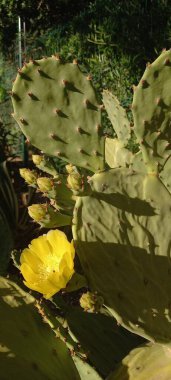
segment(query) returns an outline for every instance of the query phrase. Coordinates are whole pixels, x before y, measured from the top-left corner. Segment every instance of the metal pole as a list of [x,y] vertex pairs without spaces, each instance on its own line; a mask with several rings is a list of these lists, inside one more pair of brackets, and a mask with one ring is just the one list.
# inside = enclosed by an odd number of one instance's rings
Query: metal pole
[[[18,16],[18,58],[19,68],[22,68],[22,39],[21,22],[21,18],[22,17]],[[28,166],[28,152],[26,144],[26,139],[23,133],[21,142],[22,146],[22,158],[24,166]],[[23,23],[24,33],[24,48],[25,46],[25,26]]]
[[18,16],[18,56],[19,68],[23,67],[22,66],[22,48],[21,33],[21,18],[22,17]]

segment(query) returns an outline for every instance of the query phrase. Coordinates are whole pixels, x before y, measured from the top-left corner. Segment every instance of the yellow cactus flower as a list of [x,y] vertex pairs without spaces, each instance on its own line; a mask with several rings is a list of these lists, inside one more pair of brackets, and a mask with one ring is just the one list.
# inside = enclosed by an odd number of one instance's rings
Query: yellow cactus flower
[[28,248],[24,249],[21,255],[20,260],[21,264],[20,269],[25,281],[24,282],[27,287],[33,290],[40,292],[47,299],[51,297],[61,289],[65,288],[67,284],[71,278],[74,272],[74,262],[75,250],[72,242],[70,243],[67,239],[66,235],[59,230],[50,230],[48,233],[37,238],[32,240]]
[[40,165],[41,161],[42,163],[43,157],[40,155],[32,155],[32,159],[34,164],[36,165]]
[[24,181],[25,180],[27,184],[31,185],[35,185],[37,182],[37,178],[38,174],[34,171],[26,168],[22,168],[18,171],[20,171],[20,174],[23,179],[24,177]]

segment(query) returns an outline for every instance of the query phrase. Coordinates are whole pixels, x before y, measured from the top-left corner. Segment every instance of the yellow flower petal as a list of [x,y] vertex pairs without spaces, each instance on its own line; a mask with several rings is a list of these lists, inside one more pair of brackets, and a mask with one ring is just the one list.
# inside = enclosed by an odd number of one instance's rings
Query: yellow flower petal
[[20,260],[21,264],[25,263],[29,265],[31,267],[33,271],[37,272],[37,268],[41,265],[42,265],[42,260],[36,255],[31,251],[32,250],[27,248],[25,249],[24,249],[21,255]]
[[43,235],[38,238],[32,240],[30,246],[29,244],[29,249],[43,261],[47,261],[50,255],[51,257],[52,253],[52,249],[46,238],[46,235]]
[[41,236],[30,243],[29,247],[24,250],[21,255],[21,265],[20,269],[25,281],[25,285],[31,289],[35,290],[43,294],[45,298],[49,298],[61,289],[65,288],[72,275],[74,272],[74,258],[75,252],[73,242],[70,243],[67,239],[66,235],[62,232],[58,230],[52,230],[45,235]]

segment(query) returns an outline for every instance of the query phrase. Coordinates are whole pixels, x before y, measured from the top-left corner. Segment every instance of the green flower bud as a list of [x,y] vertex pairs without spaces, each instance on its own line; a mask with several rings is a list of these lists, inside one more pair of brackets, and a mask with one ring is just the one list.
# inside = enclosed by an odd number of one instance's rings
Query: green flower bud
[[77,171],[76,167],[75,166],[71,164],[67,164],[65,167],[68,174],[70,174]]
[[28,207],[28,212],[30,216],[33,220],[37,222],[41,222],[46,217],[46,213],[47,205],[45,204],[34,204]]
[[53,188],[53,180],[51,178],[45,177],[41,177],[37,179],[37,184],[41,192],[48,192],[52,190]]
[[68,175],[67,180],[68,186],[71,190],[75,191],[79,191],[82,187],[82,178],[80,174],[78,173],[72,173]]
[[38,166],[39,164],[40,166],[41,161],[42,163],[43,157],[40,155],[32,155],[32,159],[34,164]]
[[33,170],[28,169],[24,168],[23,168],[19,170],[20,172],[21,177],[25,179],[23,180],[25,180],[27,184],[32,185],[36,185],[37,181],[38,173]]
[[94,293],[88,292],[82,295],[80,299],[80,305],[85,311],[92,312],[99,312],[102,306],[104,301],[102,297]]

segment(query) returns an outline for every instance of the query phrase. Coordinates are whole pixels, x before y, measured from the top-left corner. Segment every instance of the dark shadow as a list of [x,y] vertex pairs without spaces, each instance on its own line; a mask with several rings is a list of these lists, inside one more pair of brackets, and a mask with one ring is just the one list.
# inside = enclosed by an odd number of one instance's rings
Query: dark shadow
[[98,107],[94,105],[89,101],[87,101],[86,105],[87,109],[94,110],[94,111],[98,111]]
[[50,136],[54,139],[53,140],[60,142],[64,144],[69,144],[67,142],[58,136],[54,134],[53,134]]
[[[135,215],[149,216],[153,216],[156,214],[154,209],[148,202],[141,200],[138,198],[131,198],[128,196],[118,193],[109,193],[111,194],[103,193],[94,193],[95,198],[96,198],[100,200],[104,200],[105,202],[114,206],[121,210],[129,212]],[[108,188],[106,187],[105,186],[104,191]]]
[[32,80],[29,76],[22,72],[19,72],[20,77],[25,80],[28,81],[32,81]]
[[77,88],[76,88],[72,82],[68,82],[65,84],[65,88],[70,91],[75,92],[82,94],[83,94],[83,92]]
[[38,68],[38,72],[40,75],[41,76],[48,79],[52,79],[51,80],[55,78],[50,77],[47,73],[46,74],[43,70],[39,69]]
[[78,132],[81,134],[89,135],[90,137],[90,133],[82,128],[80,127],[78,127]]
[[78,340],[85,351],[88,352],[88,358],[92,365],[96,367],[101,375],[106,378],[109,373],[114,370],[117,364],[128,354],[130,350],[142,344],[146,340],[132,333],[117,325],[116,320],[112,317],[101,314],[88,313],[78,308],[70,308],[66,316],[69,327]]
[[62,374],[62,378],[66,380],[70,379],[77,380],[78,376],[73,367],[73,363],[72,362],[65,344],[61,340],[56,338],[50,327],[42,321],[42,317],[40,316],[33,303],[25,303],[29,301],[23,297],[10,285],[10,289],[4,288],[3,290],[1,283],[0,294],[0,313],[1,317],[0,332],[0,336],[1,350],[0,355],[1,373],[0,378],[19,379],[27,380],[31,379],[36,380],[44,380],[52,378],[56,379],[56,374]]
[[59,117],[66,118],[68,119],[69,118],[68,115],[67,115],[61,110],[59,110],[56,112]]

